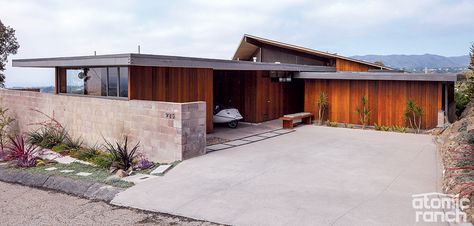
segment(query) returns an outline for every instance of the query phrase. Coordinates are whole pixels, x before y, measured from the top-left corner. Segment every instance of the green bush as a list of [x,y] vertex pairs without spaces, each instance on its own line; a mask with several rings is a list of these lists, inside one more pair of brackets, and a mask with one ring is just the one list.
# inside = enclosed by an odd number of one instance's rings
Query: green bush
[[64,145],[69,149],[77,150],[78,149],[82,147],[83,141],[80,137],[75,139],[70,136],[66,136],[66,137],[63,142]]
[[39,146],[41,147],[50,149],[55,146],[64,142],[67,137],[67,133],[65,129],[63,128],[52,128],[44,127],[40,129],[29,133],[28,132],[28,137],[27,139],[28,143]]
[[82,148],[75,151],[77,152],[71,153],[72,157],[74,157],[80,160],[87,161],[88,161],[100,155],[101,153],[100,151],[95,149],[89,148]]
[[99,167],[108,169],[112,164],[113,160],[113,159],[112,155],[104,153],[101,153],[97,156],[96,156],[89,160],[92,163]]
[[68,147],[64,144],[58,144],[51,148],[51,150],[55,152],[60,153],[60,154],[68,151]]

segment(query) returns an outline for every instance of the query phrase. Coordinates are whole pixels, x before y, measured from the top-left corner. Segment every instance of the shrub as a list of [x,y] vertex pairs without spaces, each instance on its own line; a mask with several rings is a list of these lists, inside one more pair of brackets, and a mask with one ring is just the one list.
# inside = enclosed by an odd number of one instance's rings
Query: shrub
[[26,143],[22,135],[19,135],[15,137],[10,137],[10,143],[6,149],[6,160],[14,162],[18,167],[31,167],[35,166],[37,158],[40,153],[39,148],[35,145]]
[[419,133],[421,128],[422,118],[423,113],[424,115],[424,111],[421,106],[417,105],[413,100],[409,99],[408,99],[406,103],[406,107],[404,115],[406,120],[407,120],[410,127],[416,131],[416,133]]
[[64,142],[68,136],[66,130],[63,128],[59,128],[57,129],[44,127],[46,128],[41,128],[38,130],[28,133],[28,139],[27,139],[30,144],[33,144],[41,147],[50,149],[55,146]]
[[68,135],[64,138],[63,143],[67,148],[67,149],[71,149],[76,150],[82,147],[83,141],[80,137],[75,139]]
[[[6,141],[8,140],[10,126],[15,120],[7,115],[8,109],[5,108],[5,109],[0,106],[0,151],[4,149]],[[1,155],[0,157],[1,159]]]
[[382,130],[381,129],[381,125],[380,127],[377,123],[374,123],[374,129],[378,131]]
[[60,154],[68,151],[68,147],[64,144],[59,144],[55,146],[50,149],[55,152],[60,153]]
[[328,98],[325,92],[320,92],[317,102],[318,109],[318,113],[319,125],[322,125],[323,120],[326,108],[327,108],[329,104],[328,99]]
[[332,127],[338,127],[338,123],[336,122],[332,122],[328,120],[326,123],[327,126]]
[[80,160],[87,161],[96,157],[100,155],[101,153],[100,151],[92,148],[82,148],[70,154],[72,155],[71,156],[76,158]]
[[395,132],[405,133],[406,131],[406,127],[394,125],[395,126],[392,126],[391,130]]
[[107,169],[112,165],[113,159],[112,155],[105,153],[100,153],[100,154],[96,156],[89,160],[89,162],[90,162],[101,168],[103,168]]
[[134,169],[139,170],[145,170],[150,168],[154,166],[154,163],[148,160],[144,154],[140,153],[138,155],[139,160],[138,161],[136,165],[135,163]]
[[371,111],[368,106],[368,100],[366,96],[362,96],[360,100],[360,105],[356,108],[355,112],[358,114],[360,119],[359,119],[363,129],[365,128],[369,121],[369,118]]
[[115,145],[104,139],[105,143],[105,148],[112,156],[114,161],[120,169],[125,170],[125,171],[131,168],[137,156],[136,153],[139,147],[139,142],[134,146],[130,149],[128,146],[128,138],[126,135],[123,143],[116,142],[116,144]]

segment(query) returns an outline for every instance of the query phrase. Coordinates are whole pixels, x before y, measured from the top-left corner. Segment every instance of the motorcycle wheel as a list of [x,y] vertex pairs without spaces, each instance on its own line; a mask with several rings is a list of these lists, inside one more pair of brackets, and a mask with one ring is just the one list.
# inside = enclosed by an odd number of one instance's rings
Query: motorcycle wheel
[[233,121],[228,123],[228,127],[232,128],[236,128],[238,125],[238,121]]

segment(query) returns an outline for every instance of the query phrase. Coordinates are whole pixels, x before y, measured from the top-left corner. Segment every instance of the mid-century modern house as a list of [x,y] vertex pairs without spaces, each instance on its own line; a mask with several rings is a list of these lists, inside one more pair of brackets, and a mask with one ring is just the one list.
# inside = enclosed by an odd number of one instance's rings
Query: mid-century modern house
[[275,119],[287,114],[301,112],[312,112],[317,115],[317,97],[322,90],[328,95],[329,101],[327,119],[335,122],[359,124],[359,117],[354,112],[362,96],[367,96],[371,112],[369,124],[405,126],[404,112],[406,100],[411,99],[424,108],[422,127],[426,129],[435,127],[446,118],[442,116],[453,105],[454,83],[459,77],[455,74],[429,74],[405,73],[383,66],[338,55],[270,40],[245,34],[232,59],[227,60],[141,54],[122,54],[13,60],[13,67],[32,67],[55,68],[55,91],[58,96],[101,97],[108,99],[128,101],[140,100],[181,103],[205,101],[206,133],[213,133],[212,115],[215,104],[237,108],[242,114],[246,122],[257,123]]

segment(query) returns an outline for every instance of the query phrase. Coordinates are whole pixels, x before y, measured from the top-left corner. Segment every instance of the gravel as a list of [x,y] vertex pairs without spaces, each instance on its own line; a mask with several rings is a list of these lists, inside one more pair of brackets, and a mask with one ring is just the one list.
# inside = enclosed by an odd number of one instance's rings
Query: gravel
[[202,225],[217,225],[217,224],[181,217],[164,214],[146,212],[132,209],[118,207],[107,204],[103,202],[93,201],[61,193],[33,188],[19,185],[0,182],[0,225],[102,225]]

